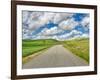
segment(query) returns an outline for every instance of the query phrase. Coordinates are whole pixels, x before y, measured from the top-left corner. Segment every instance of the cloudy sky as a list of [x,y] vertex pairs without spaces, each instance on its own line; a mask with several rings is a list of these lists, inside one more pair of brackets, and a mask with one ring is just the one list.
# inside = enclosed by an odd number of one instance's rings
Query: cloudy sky
[[89,37],[89,33],[90,21],[89,14],[83,13],[75,13],[59,12],[44,12],[40,11],[42,12],[36,11],[22,11],[22,33],[23,39],[49,39],[64,40],[74,39],[79,38],[83,38],[83,37],[87,38]]

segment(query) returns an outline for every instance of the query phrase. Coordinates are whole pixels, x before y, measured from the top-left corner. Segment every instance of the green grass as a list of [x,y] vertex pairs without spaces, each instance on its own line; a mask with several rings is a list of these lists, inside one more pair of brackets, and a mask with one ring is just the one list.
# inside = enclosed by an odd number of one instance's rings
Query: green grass
[[76,40],[63,41],[63,43],[64,47],[68,49],[73,53],[78,56],[84,59],[89,63],[89,39],[74,39]]
[[23,40],[22,43],[22,57],[25,57],[38,52],[48,48],[54,45],[59,44],[63,45],[66,49],[70,50],[72,53],[82,58],[88,62],[89,64],[89,39],[84,39],[86,38],[82,39],[78,39],[63,41],[59,41],[51,39],[47,39],[43,40],[44,39],[38,40]]
[[38,52],[42,50],[46,49],[56,44],[58,44],[58,41],[56,40],[49,39],[47,40],[23,40],[22,43],[22,57],[25,57]]

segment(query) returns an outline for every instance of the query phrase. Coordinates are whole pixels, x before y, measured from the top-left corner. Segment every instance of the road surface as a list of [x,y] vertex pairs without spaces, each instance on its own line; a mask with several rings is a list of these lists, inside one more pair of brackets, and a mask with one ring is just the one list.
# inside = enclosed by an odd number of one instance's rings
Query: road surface
[[39,68],[43,68],[58,67],[64,67],[79,66],[88,66],[88,63],[84,60],[70,52],[70,51],[66,49],[61,45],[56,45],[52,47],[47,50],[43,53],[39,53],[41,54],[35,57],[29,61],[27,63],[23,64],[22,68],[24,69]]

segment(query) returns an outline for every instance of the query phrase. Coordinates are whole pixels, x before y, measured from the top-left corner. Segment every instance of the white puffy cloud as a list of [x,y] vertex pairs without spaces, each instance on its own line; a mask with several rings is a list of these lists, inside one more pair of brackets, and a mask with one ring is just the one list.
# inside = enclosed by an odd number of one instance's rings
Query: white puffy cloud
[[24,34],[22,35],[23,39],[29,39],[29,38],[28,34]]
[[82,32],[77,30],[73,30],[68,34],[72,35],[75,34],[73,35],[82,34]]
[[61,41],[74,39],[79,38],[88,38],[89,36],[90,35],[86,33],[82,34],[82,32],[76,30],[72,30],[71,32],[61,35],[51,35],[53,36],[46,35],[42,35],[38,34],[40,35],[35,35],[35,38],[33,39],[55,39]]
[[85,16],[82,20],[81,22],[80,20],[80,25],[82,25],[82,26],[86,32],[88,32],[90,27],[90,19],[89,15],[87,16]]
[[85,30],[88,30],[89,29],[90,19],[89,15],[87,15],[81,20],[83,21],[75,21],[75,20],[72,16],[74,15],[72,14],[68,16],[71,18],[67,18],[63,20],[59,23],[59,27],[64,30],[71,30],[75,28],[76,26],[81,25],[82,25],[82,28],[83,26]]
[[47,36],[49,36],[56,35],[58,33],[62,32],[63,31],[56,26],[55,26],[49,29],[47,28],[45,28],[37,35]]
[[49,12],[51,13],[45,12],[44,15],[39,18],[42,22],[46,23],[53,20],[53,19],[55,15],[55,13],[53,13]]
[[[50,32],[48,31],[49,29],[48,30],[44,29],[48,32],[44,32],[46,31],[40,33],[37,35],[35,36],[38,36],[34,39],[51,39],[62,40],[66,40],[74,38],[77,36],[78,38],[78,34],[79,35],[83,34],[81,32],[76,30],[72,30],[71,32],[65,34],[59,35],[52,35],[50,34],[55,34],[55,31],[54,33],[51,31],[56,29],[56,27],[55,27],[53,28],[52,28]],[[51,32],[53,33],[50,33]],[[51,35],[51,36],[50,37],[50,35]]]
[[24,11],[22,12],[23,18],[22,19],[23,23],[26,22],[27,18],[28,20],[29,12],[28,11]]
[[54,39],[59,40],[57,35],[47,36],[41,35],[39,35],[34,38],[32,38],[36,40],[39,39]]
[[[75,15],[71,13],[64,13],[48,12],[35,12],[29,11],[31,12],[25,11],[23,11],[23,23],[28,24],[28,27],[27,25],[23,25],[23,31],[22,29],[23,35],[23,39],[31,39],[29,38],[36,39],[49,39],[64,40],[71,39],[82,37],[88,37],[89,35],[84,33],[83,36],[81,31],[73,30],[77,25],[81,24],[84,28],[85,29],[89,30],[88,29],[90,20],[89,17],[89,16],[84,17],[82,21],[78,22],[79,21],[75,21],[75,19],[71,16]],[[44,29],[35,35],[31,35],[33,34],[31,33],[35,31],[46,24],[50,23],[51,22],[57,24],[58,24],[58,26],[54,26],[50,28],[49,29],[45,27]],[[71,30],[71,32],[65,34],[59,35],[55,35],[58,33],[60,33],[66,30]]]
[[85,16],[81,22],[81,25],[84,27],[89,27],[90,22],[90,18],[91,17],[87,16],[86,17]]
[[81,32],[76,30],[72,30],[72,31],[63,35],[58,36],[59,38],[59,40],[65,40],[70,39],[78,35],[81,35],[83,33]]
[[85,33],[80,36],[83,38],[88,38],[89,36],[89,34]]
[[50,29],[46,28],[43,30],[42,29],[41,35],[43,35],[48,36],[52,34],[56,34],[57,32],[57,27],[54,27]]
[[[30,11],[30,13],[27,18],[28,18],[27,24],[28,22],[28,24],[33,23],[33,22],[39,20],[37,19],[45,13],[43,12],[34,12]],[[27,12],[28,12],[28,11],[27,10]]]
[[62,21],[68,19],[72,17],[74,15],[71,13],[56,13],[54,17],[53,23],[54,22],[56,24],[57,24]]
[[[71,18],[73,14],[71,13],[63,13],[49,12],[33,12],[23,11],[23,22],[24,22],[28,24],[29,26],[29,27],[30,30],[34,30],[44,25],[49,23],[50,21],[56,24],[57,24],[62,21],[68,18]],[[25,22],[26,20],[27,19],[28,19],[27,22]],[[30,14],[29,15],[29,13],[30,13]]]
[[69,38],[72,39],[83,38],[89,38],[89,34],[85,33],[82,33],[84,34],[74,36],[73,38]]
[[59,26],[61,29],[66,30],[71,30],[76,27],[79,23],[77,22],[72,18],[65,20],[60,23]]
[[31,30],[35,30],[45,25],[46,24],[48,24],[51,20],[52,22],[53,16],[54,18],[54,13],[50,13],[44,12],[45,13],[41,12],[43,13],[40,12],[36,13],[38,15],[32,14],[32,19],[29,20],[30,24],[29,22],[29,29]]

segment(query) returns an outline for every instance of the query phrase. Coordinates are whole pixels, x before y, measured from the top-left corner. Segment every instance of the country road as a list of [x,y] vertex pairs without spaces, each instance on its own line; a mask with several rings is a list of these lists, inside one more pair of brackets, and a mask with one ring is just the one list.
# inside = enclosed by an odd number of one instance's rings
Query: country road
[[25,69],[38,68],[42,68],[57,67],[63,67],[78,66],[88,66],[88,63],[84,60],[70,52],[70,51],[66,49],[61,45],[56,45],[52,47],[47,50],[43,53],[42,53],[39,55],[35,57],[28,62],[24,64],[23,64],[22,68]]

